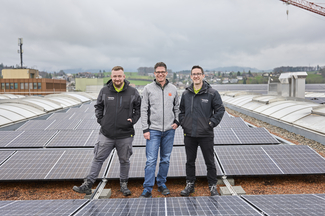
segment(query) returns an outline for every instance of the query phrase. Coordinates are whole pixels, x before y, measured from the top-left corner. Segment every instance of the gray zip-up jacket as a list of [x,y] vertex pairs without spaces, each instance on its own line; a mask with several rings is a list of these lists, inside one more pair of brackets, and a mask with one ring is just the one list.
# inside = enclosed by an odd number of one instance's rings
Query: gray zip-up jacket
[[142,125],[143,133],[149,132],[149,129],[161,131],[163,132],[172,129],[172,124],[175,123],[179,125],[178,117],[179,113],[179,102],[178,95],[176,87],[172,84],[166,79],[166,83],[163,88],[155,79],[152,83],[145,85],[142,95],[143,96],[141,106],[141,121]]

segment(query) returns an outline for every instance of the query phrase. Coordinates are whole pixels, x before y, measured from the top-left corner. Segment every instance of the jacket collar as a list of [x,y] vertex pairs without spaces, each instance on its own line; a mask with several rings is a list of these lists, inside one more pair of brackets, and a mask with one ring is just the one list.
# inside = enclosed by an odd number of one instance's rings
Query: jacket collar
[[[113,91],[117,92],[116,91],[113,85],[112,79],[110,79],[106,84],[106,85],[109,89],[109,90]],[[122,91],[125,91],[128,87],[130,83],[130,82],[125,79],[124,82],[125,83],[123,88]]]
[[[210,84],[204,80],[203,79],[203,84],[199,92],[197,93],[199,94],[206,93],[209,88],[211,88]],[[191,85],[186,88],[186,90],[187,90],[194,93],[194,91],[193,82]]]
[[162,88],[164,88],[169,82],[169,81],[167,78],[166,81],[164,87],[163,85],[162,87],[160,83],[155,80],[157,79],[154,79],[154,81],[156,84],[157,85]]

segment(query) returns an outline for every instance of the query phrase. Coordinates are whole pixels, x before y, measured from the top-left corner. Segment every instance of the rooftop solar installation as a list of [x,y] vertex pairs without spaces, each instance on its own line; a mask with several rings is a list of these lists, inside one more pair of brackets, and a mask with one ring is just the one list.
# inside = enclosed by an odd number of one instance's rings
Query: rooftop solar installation
[[[52,168],[50,172],[46,175],[45,179],[84,179],[88,174],[90,170],[91,163],[94,156],[93,150],[92,149],[90,150],[68,150],[64,152],[64,153],[58,162]],[[100,172],[98,176],[98,178],[102,178],[107,167],[109,161],[112,154],[106,159],[106,160],[103,164]]]
[[288,194],[284,195],[248,195],[242,196],[247,200],[260,209],[268,215],[277,215],[281,216],[294,215],[294,216],[305,215],[311,216],[312,215],[323,215],[325,211],[325,200],[319,197],[312,194]]
[[17,147],[23,147],[21,148],[30,147],[41,147],[45,146],[45,145],[57,132],[58,131],[54,131],[34,130],[29,130],[23,132],[15,139],[8,143],[5,147],[10,147],[8,148]]
[[92,146],[96,146],[94,145],[98,142],[99,130],[92,130],[94,131],[90,136],[88,140],[86,142],[84,146],[89,146],[87,147]]
[[132,144],[134,146],[146,146],[146,140],[143,135],[143,130],[138,128],[135,128],[135,133],[134,138]]
[[21,131],[0,131],[0,138],[1,136],[0,143],[0,147],[2,147],[6,146],[9,142],[13,140],[23,132]]
[[68,120],[70,119],[61,119],[56,121],[47,128],[45,129],[48,130],[62,130],[67,129],[65,130],[69,129],[71,130],[76,128],[80,122],[82,120],[78,119],[74,119]]
[[55,120],[67,119],[72,118],[70,117],[74,114],[72,112],[68,112],[66,113],[54,113],[46,119],[49,120],[50,120],[57,119]]
[[77,126],[76,130],[88,130],[90,129],[95,130],[99,130],[101,126],[100,125],[95,119],[83,119],[79,125]]
[[98,131],[92,130],[63,130],[58,132],[52,140],[45,146],[48,147],[80,147],[87,146],[90,138],[91,138],[92,134],[97,132],[97,137],[98,135]]
[[50,215],[54,216],[69,215],[73,213],[80,207],[88,200],[19,200],[17,201],[0,201],[0,215],[5,216],[10,216],[33,215]]
[[6,160],[10,155],[14,153],[14,151],[0,151],[0,164],[2,164],[2,162]]
[[325,174],[325,159],[314,151],[314,150],[307,146],[303,145],[281,145],[279,146],[263,146],[262,149],[269,155],[282,171],[286,174]]
[[18,151],[12,156],[5,163],[0,166],[0,180],[37,180],[44,179],[51,169],[60,158],[63,154],[65,152],[61,150],[59,151],[51,151],[37,150],[33,151],[31,150],[29,151]]
[[29,121],[28,121],[16,130],[22,131],[27,130],[44,130],[53,124],[56,120],[31,120]]
[[279,141],[274,138],[265,128],[232,128],[233,131],[242,144],[279,144]]
[[217,126],[214,130],[214,144],[241,144],[240,140],[238,138],[235,134],[233,130],[230,128],[217,128]]
[[246,124],[242,118],[238,117],[233,117],[231,118],[223,118],[218,126],[222,128],[248,128],[247,124]]
[[237,196],[215,196],[213,197],[186,197],[188,198],[180,197],[176,197],[166,198],[166,203],[167,215],[175,216],[178,215],[224,215],[235,216],[262,215],[246,202]]
[[268,156],[263,150],[260,146],[215,146],[214,148],[217,156],[226,175],[232,176],[233,175],[270,175],[283,174],[279,168],[276,165]]
[[80,211],[76,215],[80,216],[84,215],[85,216],[94,215],[92,216],[99,215],[105,215],[109,216],[110,215],[118,216],[126,215],[130,216],[141,215],[147,215],[164,216],[166,215],[165,208],[165,199],[163,198],[142,199],[136,198],[130,198],[128,199],[117,199],[93,200],[89,203]]

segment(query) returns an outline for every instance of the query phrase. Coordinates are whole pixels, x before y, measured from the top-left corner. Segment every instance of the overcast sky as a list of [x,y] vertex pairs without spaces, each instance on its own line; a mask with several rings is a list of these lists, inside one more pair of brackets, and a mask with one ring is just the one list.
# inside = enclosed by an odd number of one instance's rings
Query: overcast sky
[[[159,61],[164,61],[171,70],[176,71],[189,69],[194,65],[199,64],[205,69],[232,66],[250,67],[265,70],[281,66],[325,66],[325,17],[293,6],[287,6],[279,0],[145,0],[121,0],[117,1],[97,0],[90,1],[80,0],[1,0],[0,25],[0,63],[7,65],[21,64],[18,51],[18,38],[23,38],[23,56],[24,66],[31,67],[50,72],[65,69],[81,68],[82,70],[93,69],[109,70],[116,65],[121,65],[128,71],[133,71],[142,66],[152,66]],[[325,8],[325,0],[316,0],[319,4]],[[289,17],[285,12],[289,8]]]

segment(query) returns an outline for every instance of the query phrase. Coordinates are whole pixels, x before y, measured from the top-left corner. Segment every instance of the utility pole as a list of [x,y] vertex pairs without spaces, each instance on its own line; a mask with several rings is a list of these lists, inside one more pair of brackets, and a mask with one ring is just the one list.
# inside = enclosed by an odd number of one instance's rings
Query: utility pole
[[20,50],[18,50],[18,54],[19,52],[20,54],[21,68],[23,68],[23,52],[22,48],[23,42],[23,38],[18,38],[18,45],[20,48]]

